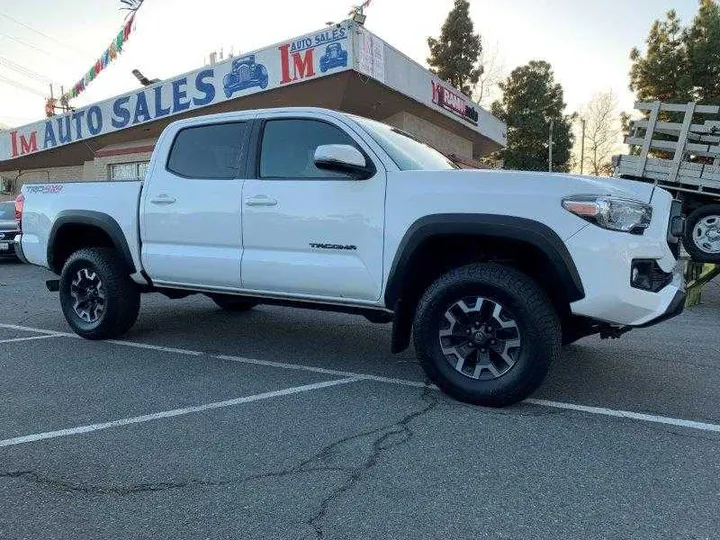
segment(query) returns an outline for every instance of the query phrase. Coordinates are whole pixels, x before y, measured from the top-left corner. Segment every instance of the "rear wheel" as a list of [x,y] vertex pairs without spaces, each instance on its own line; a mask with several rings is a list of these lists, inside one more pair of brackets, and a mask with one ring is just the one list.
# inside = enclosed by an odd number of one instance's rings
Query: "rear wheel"
[[479,405],[504,406],[523,400],[540,385],[547,373],[551,361],[559,355],[561,344],[561,331],[559,319],[547,295],[531,278],[514,269],[495,264],[475,264],[456,269],[444,275],[429,287],[420,301],[414,323],[414,341],[419,360],[427,375],[440,389],[459,400]]
[[692,258],[696,262],[720,263],[720,204],[704,205],[692,212],[687,218],[683,245]]
[[217,306],[226,311],[241,312],[250,310],[257,305],[257,302],[250,301],[233,295],[226,295],[214,294],[209,296]]
[[59,292],[61,305],[65,318],[75,333],[85,338],[94,340],[115,338],[125,334],[136,322],[140,305],[140,292],[137,286],[129,277],[126,266],[114,250],[106,248],[91,248],[78,251],[70,256],[62,269]]

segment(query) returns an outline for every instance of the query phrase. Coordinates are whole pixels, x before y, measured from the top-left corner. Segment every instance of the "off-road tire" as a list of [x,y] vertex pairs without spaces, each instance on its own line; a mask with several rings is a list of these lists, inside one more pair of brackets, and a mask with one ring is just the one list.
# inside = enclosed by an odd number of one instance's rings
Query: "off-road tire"
[[[114,250],[109,248],[91,248],[80,250],[72,254],[66,262],[61,273],[59,293],[62,310],[66,320],[74,332],[86,339],[97,340],[117,338],[129,331],[137,320],[140,306],[140,292],[138,287],[130,278],[127,266]],[[87,268],[99,276],[104,290],[105,300],[104,310],[97,321],[88,322],[80,318],[73,308],[75,301],[71,294],[71,287],[78,271]]]
[[257,304],[257,302],[246,300],[240,297],[230,295],[214,294],[209,296],[217,306],[226,311],[235,312],[242,312],[252,310]]
[[[443,275],[430,286],[419,301],[413,327],[415,349],[420,363],[429,378],[444,392],[461,401],[484,406],[501,407],[521,401],[535,391],[544,379],[551,363],[560,355],[562,331],[559,318],[548,296],[536,282],[528,276],[515,269],[494,263],[480,263],[457,268]],[[443,354],[439,334],[446,312],[453,304],[466,297],[481,297],[502,305],[513,314],[521,340],[521,346],[517,352],[515,364],[505,373],[493,380],[478,380],[462,374],[453,367]]]

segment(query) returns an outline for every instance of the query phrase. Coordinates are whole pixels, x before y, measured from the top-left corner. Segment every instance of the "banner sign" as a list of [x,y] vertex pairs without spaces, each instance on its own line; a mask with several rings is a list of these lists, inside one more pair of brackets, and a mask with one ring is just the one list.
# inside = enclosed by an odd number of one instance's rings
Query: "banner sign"
[[62,115],[15,129],[0,133],[0,161],[11,159],[62,146],[221,102],[349,69],[351,68],[352,46],[350,23],[344,23],[261,50],[228,59],[224,61],[151,86]]
[[466,121],[474,125],[478,125],[479,114],[475,105],[471,100],[461,93],[453,88],[437,80],[431,81],[432,89],[432,102],[442,108],[448,111]]

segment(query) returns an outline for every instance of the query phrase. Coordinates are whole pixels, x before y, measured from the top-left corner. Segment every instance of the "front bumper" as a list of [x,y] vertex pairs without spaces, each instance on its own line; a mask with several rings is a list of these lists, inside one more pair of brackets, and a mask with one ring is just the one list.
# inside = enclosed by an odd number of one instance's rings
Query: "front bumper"
[[15,254],[20,261],[26,264],[29,264],[23,252],[22,245],[22,235],[16,235],[13,242],[15,251]]
[[676,293],[664,314],[646,323],[636,326],[643,328],[653,326],[680,315],[684,310],[687,295],[684,290],[681,290]]
[[[565,242],[573,256],[586,293],[586,297],[571,304],[572,314],[617,326],[642,327],[666,320],[680,313],[685,294],[684,274],[682,266],[676,259],[667,241],[666,230],[662,234],[631,235],[624,233],[607,231],[591,224]],[[655,260],[661,271],[674,274],[672,281],[657,292],[639,289],[630,285],[633,260]]]

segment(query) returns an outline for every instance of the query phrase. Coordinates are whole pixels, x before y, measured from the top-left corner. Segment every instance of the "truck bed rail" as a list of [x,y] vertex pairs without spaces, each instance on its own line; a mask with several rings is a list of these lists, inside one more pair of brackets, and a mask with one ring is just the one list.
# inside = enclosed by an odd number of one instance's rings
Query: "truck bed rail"
[[[648,117],[631,122],[630,131],[625,141],[631,148],[630,155],[615,156],[613,162],[616,176],[636,178],[651,180],[661,186],[680,191],[702,193],[714,196],[720,196],[720,120],[716,119],[720,111],[720,106],[698,105],[693,102],[686,104],[653,103],[636,103],[635,108],[648,113]],[[665,121],[664,117],[674,114],[684,113],[682,122]],[[713,115],[712,119],[703,118],[703,115]]]

